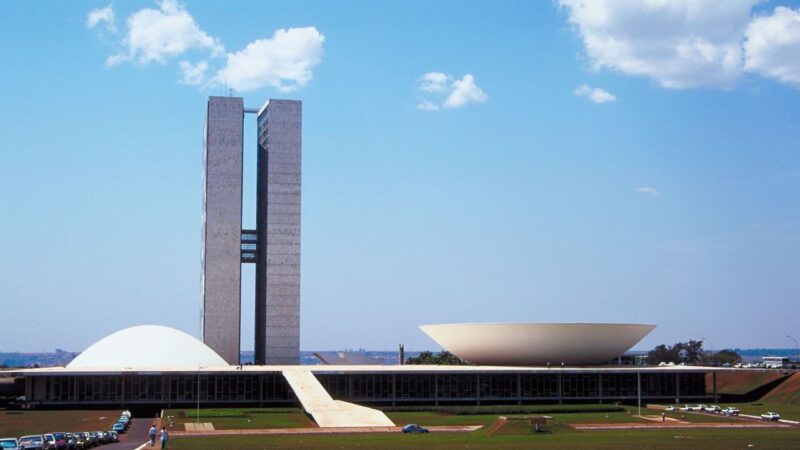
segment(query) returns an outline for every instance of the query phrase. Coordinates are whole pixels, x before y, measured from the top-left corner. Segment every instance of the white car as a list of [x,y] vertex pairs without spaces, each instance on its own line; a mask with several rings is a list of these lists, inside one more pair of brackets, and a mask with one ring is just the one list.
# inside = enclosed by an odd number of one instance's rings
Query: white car
[[762,420],[769,421],[777,421],[780,419],[780,415],[778,413],[772,412],[768,412],[766,413],[761,415]]
[[708,407],[705,405],[703,403],[692,408],[692,411],[701,411],[699,412],[705,411]]
[[720,407],[716,405],[711,405],[713,406],[707,406],[705,407],[705,411],[714,413],[718,413],[721,412],[721,408]]
[[740,414],[740,410],[737,408],[731,407],[729,407],[722,410],[722,413],[727,416],[737,416]]
[[687,412],[692,411],[692,407],[688,406],[690,405],[686,405],[684,406],[679,408],[679,410],[683,412]]
[[670,405],[665,408],[664,411],[668,412],[672,412],[676,410],[676,408],[675,407]]

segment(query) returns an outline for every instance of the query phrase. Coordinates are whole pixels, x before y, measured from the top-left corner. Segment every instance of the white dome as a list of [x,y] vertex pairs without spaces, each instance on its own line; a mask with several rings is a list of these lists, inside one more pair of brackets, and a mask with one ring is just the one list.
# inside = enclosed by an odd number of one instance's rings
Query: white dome
[[550,364],[591,365],[604,363],[623,354],[654,329],[656,325],[642,324],[589,323],[462,323],[450,324],[423,325],[419,327],[440,345],[460,358],[478,365],[530,366]]
[[90,346],[65,367],[70,368],[189,368],[229,366],[216,352],[194,337],[181,331],[169,327],[154,325],[144,325],[123,329],[105,337]]

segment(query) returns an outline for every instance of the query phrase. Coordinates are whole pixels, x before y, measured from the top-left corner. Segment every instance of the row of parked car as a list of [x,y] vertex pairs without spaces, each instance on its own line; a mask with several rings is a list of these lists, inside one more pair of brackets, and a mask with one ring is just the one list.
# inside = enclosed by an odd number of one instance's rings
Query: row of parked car
[[697,405],[687,405],[680,407],[668,406],[665,411],[697,412],[704,412],[722,414],[726,416],[737,416],[740,414],[740,410],[734,407],[722,408],[720,406],[714,405],[709,406],[702,404]]
[[[674,411],[689,412],[704,412],[720,414],[727,416],[738,416],[740,413],[740,409],[733,407],[721,408],[716,405],[707,406],[709,405],[700,404],[698,405],[687,405],[677,408],[673,406],[669,406],[664,409],[668,412]],[[760,416],[762,420],[769,421],[776,421],[780,420],[780,415],[775,412],[766,412]]]
[[[119,421],[114,425],[114,429],[109,431],[75,432],[55,432],[38,435],[29,435],[18,438],[0,438],[0,449],[25,450],[81,450],[112,443],[118,442],[120,433],[127,431],[132,417],[130,411],[123,411]],[[116,429],[118,424],[122,424],[122,428]]]

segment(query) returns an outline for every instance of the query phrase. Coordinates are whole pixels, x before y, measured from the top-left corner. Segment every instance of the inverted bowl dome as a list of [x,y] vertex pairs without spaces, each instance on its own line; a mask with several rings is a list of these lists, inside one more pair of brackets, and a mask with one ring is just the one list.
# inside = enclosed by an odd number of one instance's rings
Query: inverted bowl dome
[[552,364],[585,365],[602,364],[623,354],[653,330],[657,326],[645,324],[578,323],[462,323],[421,325],[420,329],[445,349],[462,359],[478,365],[526,366]]

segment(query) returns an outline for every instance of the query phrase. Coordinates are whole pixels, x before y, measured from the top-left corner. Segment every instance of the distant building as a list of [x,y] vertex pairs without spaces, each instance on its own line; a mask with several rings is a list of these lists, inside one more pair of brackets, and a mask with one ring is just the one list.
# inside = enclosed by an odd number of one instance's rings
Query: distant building
[[[244,107],[242,97],[210,97],[208,101],[204,145],[204,187],[202,247],[202,340],[230,364],[239,364],[241,327],[241,263],[256,263],[255,364],[298,364],[299,358],[301,156],[302,103],[290,100],[270,100],[258,111]],[[244,231],[242,224],[244,114],[257,112],[257,229]]]

